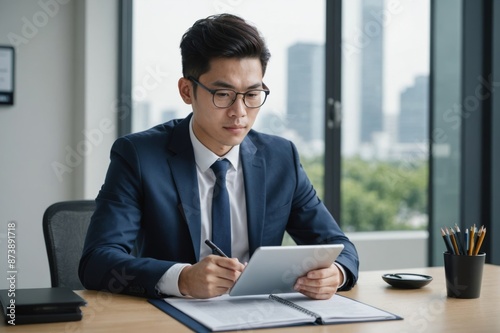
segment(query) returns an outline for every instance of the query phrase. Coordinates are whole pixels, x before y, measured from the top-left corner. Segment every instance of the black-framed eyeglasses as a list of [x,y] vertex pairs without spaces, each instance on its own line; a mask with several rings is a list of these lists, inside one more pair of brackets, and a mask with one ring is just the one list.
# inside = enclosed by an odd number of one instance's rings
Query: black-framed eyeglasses
[[[253,89],[243,93],[241,92],[237,92],[231,89],[211,89],[207,87],[195,79],[191,75],[187,78],[213,95],[212,96],[212,100],[214,105],[218,108],[227,108],[231,106],[235,101],[238,95],[243,95],[243,101],[246,107],[251,108],[258,108],[262,106],[265,102],[270,92],[268,89]],[[263,87],[267,88],[264,83]]]

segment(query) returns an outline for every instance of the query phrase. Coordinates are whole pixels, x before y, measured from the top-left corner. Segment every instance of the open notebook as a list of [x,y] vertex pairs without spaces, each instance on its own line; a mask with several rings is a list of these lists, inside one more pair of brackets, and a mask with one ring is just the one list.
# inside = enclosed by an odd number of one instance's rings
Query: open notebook
[[161,301],[152,303],[175,318],[192,328],[188,320],[182,318],[178,311],[169,311],[169,306],[173,307],[205,327],[209,331],[241,330],[258,328],[292,326],[308,324],[327,324],[372,321],[395,320],[403,318],[371,306],[337,294],[328,300],[312,300],[299,293],[286,293],[288,294],[232,297],[226,295],[206,300],[179,298],[165,298],[163,304],[168,306],[161,306]]

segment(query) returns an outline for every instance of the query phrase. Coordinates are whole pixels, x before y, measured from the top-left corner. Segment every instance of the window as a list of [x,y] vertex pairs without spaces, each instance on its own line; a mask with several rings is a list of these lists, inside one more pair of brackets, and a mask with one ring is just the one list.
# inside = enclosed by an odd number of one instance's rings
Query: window
[[[429,2],[369,0],[342,1],[342,79],[342,125],[341,150],[342,160],[340,222],[346,231],[427,229],[428,125],[429,27]],[[293,141],[299,149],[302,163],[321,198],[332,188],[324,189],[325,133],[325,69],[326,65],[325,50],[326,1],[251,1],[227,0],[179,2],[155,0],[133,1],[133,73],[132,96],[133,106],[132,131],[140,131],[171,119],[185,117],[192,109],[184,104],[177,91],[177,81],[182,74],[179,46],[181,36],[197,19],[217,13],[227,12],[236,14],[255,24],[266,39],[272,55],[265,78],[271,93],[261,111],[254,128],[260,131],[285,137]],[[276,19],[277,12],[280,16],[279,25]],[[337,217],[339,212],[331,212]]]
[[341,218],[344,230],[353,231],[400,230],[427,229],[428,134],[429,48],[430,10],[428,1],[409,1],[360,0],[342,2],[342,132]]
[[[500,161],[496,128],[500,119],[496,113],[499,97],[494,88],[498,86],[498,39],[500,7],[495,1],[458,3],[452,0],[432,1],[432,73],[429,81],[429,51],[430,1],[392,0],[314,0],[305,5],[300,1],[249,1],[238,0],[190,1],[188,9],[186,2],[153,0],[120,1],[122,11],[121,72],[119,135],[130,132],[129,108],[132,103],[133,131],[141,130],[173,117],[184,117],[190,109],[179,101],[176,85],[180,74],[179,38],[196,19],[218,12],[236,13],[255,23],[266,37],[273,55],[266,78],[273,94],[262,110],[256,129],[292,139],[300,149],[303,164],[318,192],[334,215],[347,230],[425,229],[428,213],[433,224],[429,228],[429,264],[441,263],[443,247],[438,224],[459,223],[462,228],[474,221],[481,221],[491,230],[497,227],[499,182],[498,167]],[[130,22],[131,2],[134,14],[134,62],[130,67]],[[327,131],[323,133],[323,116],[315,117],[316,105],[324,104],[324,99],[331,101],[325,111]],[[498,244],[490,241],[484,242],[493,259],[500,257]],[[481,107],[483,112],[472,113],[472,121],[460,107]],[[427,176],[429,139],[432,147],[431,177]],[[301,105],[311,116],[304,118],[302,113],[293,110],[293,105]],[[363,250],[366,255],[379,251],[380,243]],[[431,81],[432,102],[428,103],[425,86]],[[478,87],[489,91],[487,99],[476,96]],[[321,62],[319,54],[322,43],[328,56]],[[322,97],[318,87],[323,81],[328,95]],[[427,129],[427,104],[431,106],[430,118],[431,128]],[[426,197],[427,177],[429,179],[431,200]],[[320,64],[325,66],[325,77],[321,79]],[[392,241],[387,253],[394,253]],[[131,66],[134,80],[129,80]],[[299,83],[294,77],[306,78]]]

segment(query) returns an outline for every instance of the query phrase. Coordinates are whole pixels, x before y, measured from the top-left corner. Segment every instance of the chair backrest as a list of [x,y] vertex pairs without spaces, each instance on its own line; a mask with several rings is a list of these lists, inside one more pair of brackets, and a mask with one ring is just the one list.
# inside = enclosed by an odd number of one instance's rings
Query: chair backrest
[[43,229],[48,258],[51,277],[51,283],[52,287],[66,287],[76,290],[85,289],[78,278],[78,267],[87,231],[91,217],[95,209],[95,200],[80,200],[78,201],[66,201],[53,204],[46,209],[43,218]]

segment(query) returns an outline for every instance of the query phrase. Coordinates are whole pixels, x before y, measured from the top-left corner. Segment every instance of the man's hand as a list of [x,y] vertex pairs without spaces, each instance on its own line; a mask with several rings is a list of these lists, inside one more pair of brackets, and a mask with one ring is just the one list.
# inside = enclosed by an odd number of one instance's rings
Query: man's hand
[[336,293],[337,289],[344,279],[344,277],[340,269],[333,263],[330,267],[316,270],[309,271],[305,276],[298,278],[294,287],[295,290],[313,299],[329,299]]
[[226,258],[213,255],[209,255],[199,262],[191,266],[185,267],[181,272],[179,278],[179,289],[182,294],[196,298],[209,298],[222,295],[228,291],[233,285],[243,270],[245,266],[239,262],[237,258]]

